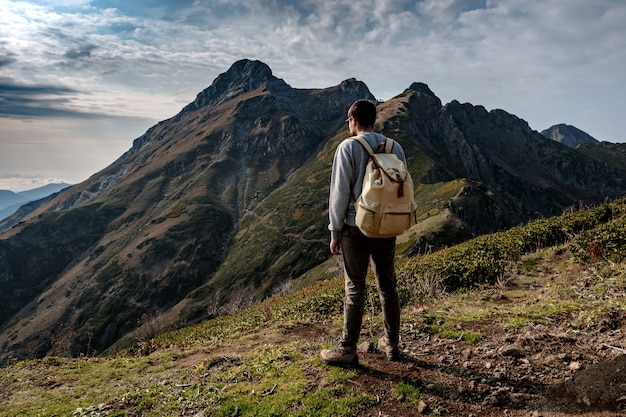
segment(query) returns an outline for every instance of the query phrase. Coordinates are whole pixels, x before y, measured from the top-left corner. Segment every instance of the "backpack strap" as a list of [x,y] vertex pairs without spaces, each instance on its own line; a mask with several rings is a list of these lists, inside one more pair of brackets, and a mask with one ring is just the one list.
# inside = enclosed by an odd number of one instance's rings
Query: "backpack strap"
[[368,154],[368,155],[372,156],[373,153],[374,155],[374,151],[368,142],[363,137],[359,136],[356,136],[352,138],[354,140],[361,144],[362,146]]
[[[370,158],[378,168],[381,168],[377,161],[373,156],[375,153],[370,144],[363,137],[359,136],[352,137],[352,139],[358,142],[365,150],[368,154]],[[382,147],[380,145],[384,144],[384,153],[388,154],[392,153],[392,150],[395,143],[393,139],[385,137],[385,142],[380,142],[377,150]],[[356,203],[356,198],[351,191],[352,201]],[[400,187],[399,196],[401,196],[402,192],[402,187]]]
[[[360,136],[356,136],[352,139],[360,143],[370,156],[376,152],[372,148],[370,144],[364,138]],[[385,142],[382,142],[378,145],[384,143],[384,153],[392,153],[393,147],[395,143],[393,139],[385,137]],[[379,145],[376,149],[382,148]]]
[[[352,139],[359,143],[364,149],[368,154],[370,159],[371,159],[374,152],[372,148],[368,142],[363,137],[359,136],[356,136],[352,138]],[[356,203],[356,198],[352,192],[351,190],[352,203]]]
[[394,147],[395,142],[394,140],[390,138],[386,138],[385,145],[385,153],[392,153],[393,145]]

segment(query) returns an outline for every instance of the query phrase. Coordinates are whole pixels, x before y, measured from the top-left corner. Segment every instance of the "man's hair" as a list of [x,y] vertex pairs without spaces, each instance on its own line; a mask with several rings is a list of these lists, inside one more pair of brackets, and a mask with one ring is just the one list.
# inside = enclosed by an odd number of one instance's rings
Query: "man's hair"
[[376,106],[373,102],[366,100],[358,100],[352,104],[352,105],[349,109],[348,114],[353,117],[358,121],[361,126],[368,127],[373,127],[376,119]]

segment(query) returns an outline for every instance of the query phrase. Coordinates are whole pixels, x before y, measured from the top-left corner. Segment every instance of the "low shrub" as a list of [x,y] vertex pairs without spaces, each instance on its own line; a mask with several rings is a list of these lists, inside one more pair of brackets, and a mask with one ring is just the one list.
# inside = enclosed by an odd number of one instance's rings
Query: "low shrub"
[[410,259],[399,271],[399,282],[410,287],[417,287],[412,284],[426,276],[436,276],[448,292],[477,285],[497,282],[511,262],[519,260],[522,255],[544,248],[563,244],[575,240],[572,250],[581,261],[602,257],[618,262],[624,259],[624,248],[626,244],[626,229],[624,213],[626,213],[626,198],[591,209],[565,214],[557,217],[536,220],[524,225],[494,234],[481,236],[453,247]]

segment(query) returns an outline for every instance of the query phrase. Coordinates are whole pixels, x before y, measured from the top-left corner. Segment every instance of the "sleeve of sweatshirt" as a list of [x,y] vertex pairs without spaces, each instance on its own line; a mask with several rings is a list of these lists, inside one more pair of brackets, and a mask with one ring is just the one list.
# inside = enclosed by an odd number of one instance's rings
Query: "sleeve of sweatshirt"
[[352,165],[352,159],[350,156],[346,140],[338,146],[334,156],[333,163],[330,186],[329,199],[329,228],[332,239],[339,239],[344,223],[351,196],[351,187],[354,169]]

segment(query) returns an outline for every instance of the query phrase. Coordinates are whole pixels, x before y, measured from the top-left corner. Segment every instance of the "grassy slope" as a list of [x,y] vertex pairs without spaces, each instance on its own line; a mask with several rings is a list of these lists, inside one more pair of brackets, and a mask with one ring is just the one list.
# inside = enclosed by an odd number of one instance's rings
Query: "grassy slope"
[[[109,357],[73,359],[49,357],[42,360],[18,362],[6,365],[0,372],[0,416],[30,415],[47,416],[146,416],[191,415],[206,409],[206,415],[230,416],[313,415],[325,416],[354,415],[359,410],[375,407],[379,398],[361,390],[351,381],[369,368],[366,362],[362,370],[348,370],[325,367],[318,358],[319,350],[331,345],[341,332],[342,280],[336,258],[317,270],[329,279],[282,297],[274,297],[255,307],[160,336],[144,335],[134,348]],[[585,327],[609,310],[626,309],[626,301],[618,296],[626,285],[624,250],[626,246],[626,200],[599,208],[536,222],[504,232],[479,238],[443,251],[398,261],[399,286],[403,301],[403,332],[470,342],[488,336],[479,332],[461,330],[461,323],[493,324],[513,330],[559,318],[562,314],[576,312],[576,326]],[[393,382],[399,401],[398,417],[409,413],[420,397],[419,390],[406,379]],[[371,287],[362,339],[374,340],[381,328],[375,292]],[[589,282],[585,296],[571,296],[571,275],[603,277]],[[507,288],[507,281],[511,276],[533,281],[534,289],[515,290]],[[518,302],[498,304],[494,291]],[[443,285],[464,290],[444,294]],[[158,318],[154,318],[153,329],[158,332]]]

